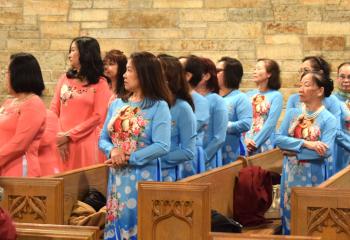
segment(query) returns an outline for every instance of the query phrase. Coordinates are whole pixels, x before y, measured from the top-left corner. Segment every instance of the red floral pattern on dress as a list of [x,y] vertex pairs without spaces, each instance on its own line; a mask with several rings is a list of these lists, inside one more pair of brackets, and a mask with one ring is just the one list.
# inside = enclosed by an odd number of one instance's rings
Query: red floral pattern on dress
[[125,207],[125,203],[120,203],[118,196],[116,191],[111,191],[111,193],[106,203],[107,214],[106,218],[108,223],[112,222],[117,219],[122,211]]
[[303,139],[309,141],[317,141],[320,139],[321,133],[320,128],[315,123],[315,119],[310,119],[306,118],[303,114],[296,119],[294,121],[291,125],[291,126],[288,132],[291,137],[294,137],[299,139]]
[[255,94],[252,99],[253,117],[253,121],[251,129],[252,133],[255,134],[259,132],[262,128],[268,116],[268,115],[270,108],[270,104],[267,100],[265,96],[260,94]]
[[112,141],[115,146],[123,150],[123,152],[129,154],[133,152],[137,149],[138,138],[143,132],[148,122],[141,114],[141,110],[139,107],[123,106],[117,113],[114,117],[112,117],[108,125],[108,131]]

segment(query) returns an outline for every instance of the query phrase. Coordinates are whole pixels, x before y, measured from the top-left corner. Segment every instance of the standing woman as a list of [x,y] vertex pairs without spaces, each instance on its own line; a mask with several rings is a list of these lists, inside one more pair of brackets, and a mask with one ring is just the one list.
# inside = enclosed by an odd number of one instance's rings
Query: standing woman
[[251,127],[245,136],[245,143],[248,151],[248,155],[252,155],[273,149],[275,129],[278,120],[282,110],[283,102],[282,94],[278,91],[281,86],[280,75],[280,69],[278,65],[274,60],[268,59],[259,59],[257,62],[256,67],[254,71],[253,80],[256,84],[258,89],[247,92],[247,94],[250,99],[253,110],[253,122]]
[[339,147],[338,147],[337,151],[336,172],[342,169],[350,164],[350,141],[349,143],[350,135],[350,62],[345,62],[340,64],[338,68],[338,75],[337,79],[338,89],[334,94],[338,99],[341,103],[341,128],[337,135],[337,139],[339,143]]
[[172,56],[162,54],[158,56],[162,65],[166,80],[175,101],[170,109],[171,117],[171,139],[170,152],[161,158],[162,176],[164,181],[175,181],[188,176],[196,174],[196,171],[193,167],[192,160],[193,162],[195,156],[196,136],[196,121],[194,113],[194,104],[189,90],[189,86],[185,79],[184,73],[181,64],[178,59]]
[[103,76],[103,63],[101,57],[99,45],[95,38],[87,37],[77,37],[71,42],[69,53],[69,59],[71,66],[67,73],[60,78],[53,98],[51,104],[51,109],[59,118],[60,131],[57,137],[57,142],[64,166],[64,170],[70,170],[87,166],[99,163],[98,154],[98,140],[99,134],[98,127],[105,117],[110,96],[110,91],[106,80]]
[[172,104],[172,97],[164,79],[160,62],[153,54],[146,52],[138,52],[132,54],[127,64],[127,70],[124,76],[125,94],[111,103],[99,142],[100,149],[104,151],[108,159],[106,163],[110,166],[107,195],[107,215],[104,239],[137,239],[137,185],[139,181],[161,181],[159,158],[169,152],[170,144],[171,118],[168,106]]
[[124,80],[123,75],[126,71],[127,58],[122,51],[114,49],[106,53],[106,54],[103,60],[104,66],[104,74],[107,78],[109,81],[110,88],[113,93],[111,97],[110,102],[111,102],[117,98],[119,94],[123,94],[124,90]]
[[0,109],[0,176],[25,176],[34,177],[41,176],[41,171],[38,156],[38,150],[41,138],[44,132],[45,128],[46,109],[44,104],[40,97],[45,88],[40,67],[38,62],[34,56],[28,53],[19,53],[11,55],[7,73],[6,75],[7,87],[9,94],[13,97],[6,100]]
[[[192,97],[195,106],[196,128],[197,135],[196,138],[196,145],[195,158],[192,162],[193,169],[195,170],[195,173],[205,172],[205,155],[203,147],[203,143],[204,133],[208,127],[209,119],[210,116],[208,107],[209,103],[207,99],[196,91],[195,89],[197,85],[201,80],[204,69],[201,59],[193,55],[188,57],[180,57],[179,59],[185,72],[185,80],[189,83],[190,89],[190,93]],[[190,60],[187,64],[187,58],[190,58]]]
[[333,115],[324,108],[323,101],[324,97],[329,97],[333,89],[333,82],[325,77],[321,74],[313,72],[309,72],[304,74],[301,79],[301,84],[299,90],[300,101],[303,103],[302,108],[294,108],[287,111],[276,138],[276,144],[280,149],[284,150],[284,158],[281,183],[281,195],[282,225],[284,234],[290,234],[290,207],[291,188],[297,186],[316,186],[326,179],[326,165],[327,158],[331,156],[333,148],[332,147],[334,141],[337,128],[337,121]]
[[[323,57],[319,56],[306,56],[302,61],[299,72],[301,77],[305,73],[313,71],[314,72],[318,72],[324,75],[325,78],[330,79],[331,66]],[[340,146],[345,141],[337,136],[336,139],[336,143],[334,147],[333,155],[327,159],[327,178],[331,176],[340,170],[338,164],[341,158],[343,157],[338,155]],[[334,115],[335,118],[338,119],[338,129],[341,129],[340,124],[341,112],[342,114],[340,103],[335,95],[331,95],[324,98],[323,103],[327,110]],[[292,108],[301,108],[301,103],[299,94],[294,94],[289,97],[286,107],[287,109]]]
[[228,111],[228,123],[225,143],[222,149],[223,154],[223,163],[224,165],[229,163],[235,161],[240,154],[240,148],[241,134],[248,131],[250,129],[252,122],[252,109],[251,104],[246,94],[242,93],[239,89],[243,74],[243,68],[241,63],[236,59],[228,57],[222,57],[218,62],[216,68],[218,81],[220,89],[220,95],[224,98]]
[[[204,133],[203,144],[204,151],[205,155],[205,171],[218,167],[222,166],[222,161],[221,148],[225,140],[228,120],[228,117],[226,105],[222,97],[217,94],[219,90],[218,82],[216,74],[216,68],[214,63],[210,59],[206,58],[199,58],[203,66],[203,70],[200,81],[196,84],[195,90],[207,99],[209,103],[209,110],[210,116],[208,126]],[[193,61],[198,61],[195,57],[189,57],[187,60],[187,64],[189,64]]]

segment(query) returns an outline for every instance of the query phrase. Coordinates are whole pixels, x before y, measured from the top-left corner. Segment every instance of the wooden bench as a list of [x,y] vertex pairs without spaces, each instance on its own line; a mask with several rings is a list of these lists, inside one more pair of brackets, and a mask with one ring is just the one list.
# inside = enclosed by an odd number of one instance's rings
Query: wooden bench
[[350,239],[350,165],[317,187],[309,188],[293,188],[291,202],[292,209],[291,214],[291,234],[296,235],[321,236],[323,240],[341,240]]
[[[210,226],[210,209],[214,209],[230,217],[233,215],[233,191],[236,177],[246,161],[241,159],[230,164],[207,172],[186,178],[179,182],[171,183],[147,182],[139,183],[138,188],[139,192],[138,203],[138,236],[143,240],[150,240],[167,239],[182,240],[187,239],[206,240],[209,238]],[[272,150],[246,159],[252,165],[260,166],[265,169],[281,173],[283,156],[280,150]],[[269,234],[274,234],[276,224],[263,229],[254,229],[255,232],[263,231]]]
[[210,233],[210,240],[245,240],[249,239],[250,240],[321,240],[321,237],[301,236],[282,236],[272,235],[252,234],[246,234],[216,233]]
[[71,226],[63,225],[41,224],[16,223],[17,239],[20,240],[58,240],[62,239],[79,240],[99,240],[98,231],[98,227],[91,227]]
[[8,211],[16,223],[19,239],[37,239],[41,240],[66,239],[98,239],[98,227],[77,226],[61,225],[67,224],[74,204],[78,200],[82,200],[90,188],[95,188],[105,195],[107,187],[108,171],[107,165],[97,165],[42,178],[30,178],[0,177],[0,186],[4,188],[3,199],[0,203],[0,206]]

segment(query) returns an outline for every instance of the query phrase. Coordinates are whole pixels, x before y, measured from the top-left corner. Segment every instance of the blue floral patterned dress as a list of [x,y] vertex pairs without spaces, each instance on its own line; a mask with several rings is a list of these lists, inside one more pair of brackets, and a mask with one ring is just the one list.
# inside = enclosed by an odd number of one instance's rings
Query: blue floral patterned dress
[[[307,116],[313,113],[306,114],[299,108],[293,108],[288,111],[276,136],[275,142],[278,147],[283,150],[287,150],[295,153],[295,156],[285,156],[283,162],[283,166],[281,184],[281,209],[283,233],[287,235],[290,234],[290,213],[291,207],[290,203],[291,195],[291,188],[299,186],[308,187],[315,186],[323,182],[327,178],[326,169],[326,165],[327,159],[332,155],[333,145],[335,137],[337,125],[335,117],[324,108],[317,112],[312,119]],[[325,155],[321,156],[314,151],[303,147],[304,140],[313,141],[321,141],[329,146]]]
[[246,133],[245,138],[254,139],[257,149],[253,152],[247,154],[252,155],[266,151],[274,148],[274,143],[275,129],[276,125],[281,113],[283,105],[283,98],[280,92],[275,90],[270,90],[263,92],[256,90],[251,91],[247,92],[251,102],[253,111],[253,122],[250,130]]
[[120,168],[110,168],[109,174],[107,196],[107,217],[106,221],[104,239],[122,240],[126,239],[137,240],[137,185],[139,181],[160,181],[161,177],[160,172],[161,170],[159,157],[167,153],[170,147],[170,113],[167,104],[163,101],[155,101],[151,107],[146,108],[142,107],[144,102],[125,102],[120,99],[116,99],[110,106],[108,113],[101,135],[99,142],[99,146],[104,152],[109,159],[112,148],[119,148],[130,155],[129,163],[125,166]]

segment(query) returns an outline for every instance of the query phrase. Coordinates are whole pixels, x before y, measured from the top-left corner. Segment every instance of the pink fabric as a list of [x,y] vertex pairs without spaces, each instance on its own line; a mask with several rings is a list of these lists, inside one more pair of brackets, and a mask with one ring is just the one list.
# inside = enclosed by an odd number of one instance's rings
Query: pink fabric
[[39,153],[39,159],[42,175],[45,176],[55,174],[60,172],[62,166],[61,161],[57,147],[56,138],[57,138],[57,134],[59,130],[58,119],[57,115],[50,110],[46,110],[46,126],[45,131],[42,137],[40,142]]
[[70,139],[69,148],[69,155],[68,160],[64,162],[64,170],[70,170],[87,166],[99,163],[98,157],[99,155],[98,144],[99,132],[97,127],[104,121],[107,110],[107,105],[111,94],[107,82],[104,78],[100,78],[100,81],[96,84],[87,86],[75,79],[68,79],[64,74],[60,79],[56,88],[55,94],[51,103],[51,110],[56,113],[59,119],[60,128],[63,132],[68,133]]
[[24,156],[26,157],[28,166],[28,172],[27,176],[35,177],[36,176],[41,176],[41,171],[38,156],[38,152],[41,136],[43,135],[45,127],[46,112],[44,103],[38,96],[34,95],[22,102],[17,101],[13,98],[5,101],[0,111],[0,176],[23,176],[23,166],[22,161]]

